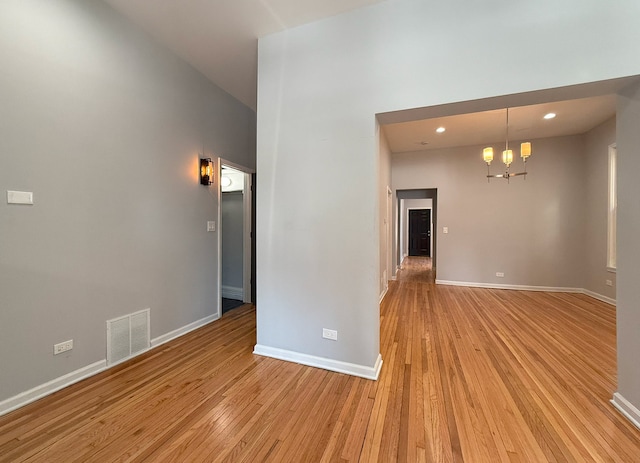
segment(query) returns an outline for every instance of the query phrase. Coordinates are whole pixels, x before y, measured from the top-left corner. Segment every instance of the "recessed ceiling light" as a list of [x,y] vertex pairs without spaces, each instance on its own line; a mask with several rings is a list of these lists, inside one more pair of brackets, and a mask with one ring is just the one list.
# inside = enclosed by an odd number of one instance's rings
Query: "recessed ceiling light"
[[547,113],[544,117],[544,119],[548,119],[546,120],[552,119],[556,117],[556,113],[550,112],[551,113]]
[[438,133],[441,133],[445,132],[446,129],[444,127],[440,127],[436,129],[437,134]]

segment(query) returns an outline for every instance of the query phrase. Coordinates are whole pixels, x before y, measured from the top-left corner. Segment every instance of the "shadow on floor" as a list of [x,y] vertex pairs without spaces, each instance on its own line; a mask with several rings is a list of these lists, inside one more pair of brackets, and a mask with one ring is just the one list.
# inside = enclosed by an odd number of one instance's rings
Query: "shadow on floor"
[[226,298],[222,298],[222,314],[224,314],[229,311],[236,308],[241,306],[244,304],[243,301],[239,300]]

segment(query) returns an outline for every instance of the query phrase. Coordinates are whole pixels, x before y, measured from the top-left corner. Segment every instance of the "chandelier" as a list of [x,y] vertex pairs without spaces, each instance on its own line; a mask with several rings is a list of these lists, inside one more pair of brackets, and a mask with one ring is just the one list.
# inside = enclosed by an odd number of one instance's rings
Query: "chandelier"
[[524,176],[526,180],[527,173],[526,168],[526,163],[527,159],[531,154],[531,143],[527,142],[521,143],[520,151],[520,155],[523,161],[524,169],[522,172],[511,172],[510,170],[513,159],[513,151],[509,147],[509,108],[506,109],[506,136],[505,149],[502,153],[502,160],[506,167],[504,172],[499,174],[491,174],[490,165],[494,157],[493,147],[488,147],[483,149],[483,158],[487,165],[487,178],[489,183],[491,178],[505,178],[509,183],[510,177],[520,176]]

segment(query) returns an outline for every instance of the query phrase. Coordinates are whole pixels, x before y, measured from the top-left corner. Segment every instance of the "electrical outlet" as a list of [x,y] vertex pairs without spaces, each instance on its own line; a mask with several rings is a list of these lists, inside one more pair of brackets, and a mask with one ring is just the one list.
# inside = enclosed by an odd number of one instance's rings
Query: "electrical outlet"
[[338,335],[337,330],[332,330],[324,328],[323,329],[322,337],[326,339],[337,341],[337,337]]
[[502,272],[496,272],[496,277],[502,277],[500,278],[504,277],[504,273]]
[[33,205],[33,192],[11,191],[7,189],[7,204],[14,204]]
[[57,355],[62,353],[73,349],[73,340],[67,340],[69,341],[62,342],[54,345],[54,352],[53,350],[54,355]]
[[607,286],[611,286],[613,285],[612,280],[606,280],[605,282]]

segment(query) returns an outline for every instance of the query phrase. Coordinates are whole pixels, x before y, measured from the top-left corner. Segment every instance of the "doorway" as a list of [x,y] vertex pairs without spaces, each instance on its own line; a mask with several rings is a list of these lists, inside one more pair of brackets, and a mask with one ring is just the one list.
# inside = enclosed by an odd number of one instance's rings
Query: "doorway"
[[218,241],[218,292],[219,296],[218,311],[219,316],[246,303],[253,303],[253,274],[254,270],[253,233],[253,172],[249,169],[226,160],[219,159],[219,186],[218,191],[219,197],[218,222],[219,226]]
[[408,238],[409,244],[409,256],[426,256],[431,257],[431,209],[409,209],[409,216]]
[[[427,249],[432,262],[432,270],[435,274],[437,262],[437,233],[434,231],[438,229],[438,193],[436,188],[425,188],[422,189],[396,190],[396,212],[393,217],[396,222],[396,235],[394,243],[394,258],[396,267],[396,271],[400,270],[403,260],[410,255],[409,250],[410,239],[409,224],[409,211],[414,210],[429,210],[429,216],[428,221],[430,225],[428,236],[429,240],[429,244]],[[424,245],[421,249],[425,249]]]

